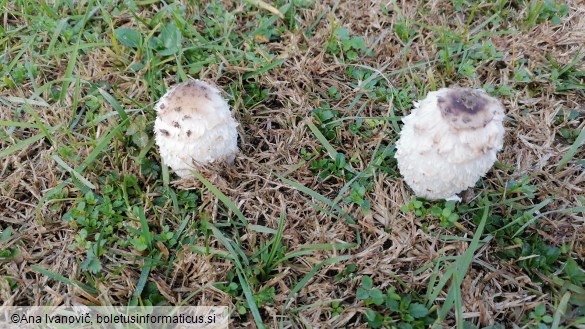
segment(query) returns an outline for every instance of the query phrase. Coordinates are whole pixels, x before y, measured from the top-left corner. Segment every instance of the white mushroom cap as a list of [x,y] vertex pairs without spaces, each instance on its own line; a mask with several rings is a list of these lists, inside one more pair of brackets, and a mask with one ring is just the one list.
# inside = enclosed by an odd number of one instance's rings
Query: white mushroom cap
[[156,105],[155,109],[157,116],[154,126],[155,138],[163,162],[170,167],[181,177],[191,177],[191,171],[201,166],[218,161],[233,162],[238,151],[237,144],[237,123],[231,115],[228,103],[223,98],[217,88],[201,80],[195,80],[179,84],[169,89]]
[[415,107],[410,115],[403,118],[404,125],[396,145],[397,149],[395,156],[398,162],[398,167],[406,182],[418,196],[432,200],[441,199],[457,199],[456,194],[474,185],[492,166],[496,160],[496,153],[503,147],[504,126],[503,128],[504,109],[500,102],[480,89],[458,88],[443,88],[434,92],[430,92],[426,98],[419,103],[415,102]]

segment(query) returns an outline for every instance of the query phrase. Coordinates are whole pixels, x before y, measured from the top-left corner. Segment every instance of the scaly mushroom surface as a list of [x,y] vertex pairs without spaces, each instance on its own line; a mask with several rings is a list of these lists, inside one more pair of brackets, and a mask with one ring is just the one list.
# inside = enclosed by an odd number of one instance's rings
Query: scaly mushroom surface
[[194,80],[179,84],[169,89],[156,105],[155,109],[157,116],[154,126],[155,138],[163,162],[181,177],[188,177],[192,175],[192,171],[204,165],[218,161],[233,162],[238,151],[237,144],[237,123],[232,116],[228,104],[221,94],[218,88],[206,82],[199,80]]
[[496,153],[503,148],[504,126],[504,109],[500,102],[481,89],[459,88],[443,88],[437,91],[430,92],[424,100],[414,103],[415,107],[411,113],[401,120],[405,122],[396,145],[396,157],[399,169],[406,183],[410,186],[417,196],[432,200],[443,199],[460,200],[456,194],[472,186],[489,171],[496,160]]

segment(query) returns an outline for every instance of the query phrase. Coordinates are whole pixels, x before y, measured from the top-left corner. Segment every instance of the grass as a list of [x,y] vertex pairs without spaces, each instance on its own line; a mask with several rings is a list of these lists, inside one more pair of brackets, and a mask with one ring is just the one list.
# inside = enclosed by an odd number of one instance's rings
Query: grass
[[[62,304],[115,305],[228,305],[233,327],[422,328],[582,328],[585,324],[585,199],[583,195],[584,139],[583,7],[576,1],[484,1],[452,0],[397,2],[336,1],[328,5],[309,0],[160,2],[154,1],[41,1],[1,1],[0,118],[0,301],[4,305]],[[505,147],[489,174],[463,195],[463,203],[416,199],[402,180],[393,155],[403,116],[430,91],[449,85],[481,87],[504,102],[507,117]],[[193,78],[211,80],[223,88],[240,126],[240,152],[234,167],[201,171],[195,178],[179,180],[161,163],[153,140],[154,104],[170,85]]]

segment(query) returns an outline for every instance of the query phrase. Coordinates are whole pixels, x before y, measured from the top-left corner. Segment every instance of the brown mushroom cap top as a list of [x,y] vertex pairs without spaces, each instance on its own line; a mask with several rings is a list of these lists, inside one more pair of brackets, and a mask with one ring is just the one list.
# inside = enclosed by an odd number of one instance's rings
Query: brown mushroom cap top
[[438,97],[437,102],[443,117],[448,122],[450,126],[456,129],[475,129],[485,127],[493,118],[498,110],[499,105],[497,101],[483,91],[469,88],[453,88],[442,96]]
[[198,113],[214,112],[212,109],[222,103],[220,98],[218,100],[219,90],[213,86],[200,80],[195,80],[176,85],[173,89],[169,91],[157,105],[156,109],[161,115],[165,115],[167,113],[173,113],[177,115],[187,115],[191,113],[195,114]]

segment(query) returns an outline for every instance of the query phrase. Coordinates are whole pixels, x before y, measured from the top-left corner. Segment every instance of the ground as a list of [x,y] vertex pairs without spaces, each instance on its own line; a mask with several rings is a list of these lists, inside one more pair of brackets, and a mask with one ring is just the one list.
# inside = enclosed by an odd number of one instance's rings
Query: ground
[[[229,305],[232,327],[415,328],[437,327],[548,328],[584,328],[585,310],[585,183],[585,83],[585,7],[582,1],[463,1],[313,1],[309,0],[247,1],[44,1],[2,1],[0,111],[0,298],[2,305]],[[501,101],[506,110],[504,147],[493,169],[472,188],[464,192],[462,203],[417,199],[402,180],[393,155],[403,116],[430,91],[453,85],[483,89]],[[162,165],[153,139],[154,104],[171,85],[194,78],[216,83],[222,90],[239,125],[239,153],[233,166],[212,165],[188,179],[180,179]]]

